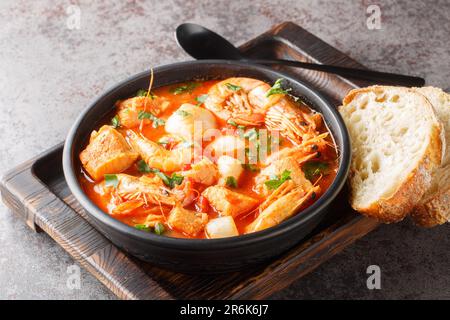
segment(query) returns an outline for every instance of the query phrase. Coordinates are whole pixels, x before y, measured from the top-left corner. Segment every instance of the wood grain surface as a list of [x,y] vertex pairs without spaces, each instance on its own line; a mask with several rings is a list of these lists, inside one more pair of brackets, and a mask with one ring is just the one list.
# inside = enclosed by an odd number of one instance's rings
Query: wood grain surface
[[[71,194],[66,184],[62,173],[61,160],[63,144],[61,144],[9,171],[2,179],[0,189],[4,203],[24,219],[28,226],[37,231],[43,230],[59,244],[76,260],[120,298],[125,299],[248,299],[265,298],[303,276],[340,251],[378,226],[376,221],[356,214],[349,206],[346,199],[346,189],[342,192],[332,205],[331,213],[323,223],[313,231],[311,235],[295,248],[268,263],[242,271],[220,275],[195,276],[177,273],[157,268],[148,263],[141,262],[119,250],[90,224],[84,210]],[[286,22],[241,46],[242,51],[252,57],[265,58],[263,57],[292,59],[361,68],[361,65],[293,23]],[[281,67],[280,69],[315,87],[337,105],[349,89],[369,84],[361,81],[350,81],[336,76],[314,71]]]

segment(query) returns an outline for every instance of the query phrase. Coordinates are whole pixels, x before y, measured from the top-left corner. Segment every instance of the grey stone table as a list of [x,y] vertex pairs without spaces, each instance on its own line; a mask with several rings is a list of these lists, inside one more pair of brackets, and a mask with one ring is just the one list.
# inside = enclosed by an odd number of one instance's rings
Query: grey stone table
[[[376,1],[381,11],[381,29],[370,30],[367,26],[367,8],[373,1],[336,0],[332,1],[268,0],[239,1],[233,0],[189,1],[185,0],[157,1],[57,1],[31,1],[1,0],[0,8],[0,173],[63,140],[73,120],[89,101],[105,89],[120,80],[152,66],[189,59],[174,42],[173,31],[179,23],[188,21],[202,24],[220,32],[237,44],[241,43],[265,31],[275,24],[288,20],[295,22],[367,66],[379,70],[424,75],[430,84],[449,89],[450,74],[450,47],[448,43],[450,31],[450,1]],[[314,272],[273,297],[278,299],[327,298],[414,298],[450,298],[450,224],[426,231],[407,222],[381,227],[324,264]],[[73,260],[45,234],[34,234],[0,203],[0,299],[110,299],[115,297],[87,272],[81,271],[81,289],[69,289],[67,268],[74,264]],[[381,290],[368,290],[366,286],[366,268],[373,263],[381,268]]]

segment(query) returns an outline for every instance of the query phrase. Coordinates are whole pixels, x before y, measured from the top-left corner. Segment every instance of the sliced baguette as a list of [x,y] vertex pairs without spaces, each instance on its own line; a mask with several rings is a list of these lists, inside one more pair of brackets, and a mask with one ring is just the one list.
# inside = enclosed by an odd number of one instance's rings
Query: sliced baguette
[[442,224],[450,220],[450,95],[440,89],[431,87],[416,88],[416,90],[427,98],[433,106],[440,121],[442,122],[445,134],[446,146],[442,166],[433,173],[431,186],[426,192],[419,203],[415,208],[411,214],[412,220],[418,225],[426,227],[431,227]]
[[343,100],[343,104],[339,109],[349,131],[353,153],[349,180],[351,189],[350,202],[353,208],[361,213],[387,223],[402,221],[417,204],[431,184],[431,174],[441,164],[443,152],[443,133],[442,126],[438,120],[431,104],[424,96],[409,88],[380,86],[351,90]]

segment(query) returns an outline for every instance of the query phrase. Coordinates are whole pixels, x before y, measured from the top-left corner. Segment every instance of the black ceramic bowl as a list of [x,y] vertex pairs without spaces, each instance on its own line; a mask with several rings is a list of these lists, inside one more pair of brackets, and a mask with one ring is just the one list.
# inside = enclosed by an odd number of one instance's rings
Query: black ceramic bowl
[[95,100],[76,120],[66,139],[63,155],[63,167],[66,180],[71,191],[87,212],[94,226],[116,245],[138,258],[162,267],[178,271],[190,273],[206,272],[210,273],[231,271],[266,260],[282,253],[300,241],[325,217],[330,204],[344,185],[348,173],[350,158],[350,146],[346,128],[339,114],[332,105],[314,90],[297,80],[266,67],[233,62],[204,60],[179,63],[154,68],[155,87],[196,79],[221,79],[238,76],[252,77],[272,83],[279,78],[285,78],[288,86],[292,88],[294,94],[306,100],[312,108],[322,113],[338,147],[340,164],[338,174],[329,189],[312,206],[277,226],[256,233],[223,239],[182,239],[160,236],[135,229],[111,217],[95,205],[84,193],[77,179],[80,166],[78,156],[92,130],[97,128],[106,115],[110,113],[116,100],[131,96],[139,89],[148,87],[150,71],[138,74],[118,84]]

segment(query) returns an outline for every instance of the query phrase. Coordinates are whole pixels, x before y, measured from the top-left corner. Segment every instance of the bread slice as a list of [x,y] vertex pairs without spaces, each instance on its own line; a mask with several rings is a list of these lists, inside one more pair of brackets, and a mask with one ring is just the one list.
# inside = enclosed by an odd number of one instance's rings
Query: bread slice
[[412,220],[418,225],[426,227],[431,227],[442,224],[450,220],[450,95],[438,88],[430,87],[424,87],[422,88],[416,88],[416,91],[424,95],[430,102],[433,106],[440,121],[442,122],[445,134],[446,146],[442,166],[433,173],[431,186],[427,191],[413,211],[411,215]]
[[431,184],[431,174],[441,164],[443,153],[443,131],[431,104],[423,95],[410,88],[381,86],[374,86],[350,91],[339,110],[348,128],[352,145],[352,160],[349,180],[351,189],[350,202],[354,209],[366,215],[387,223],[397,222],[403,219],[417,204]]

